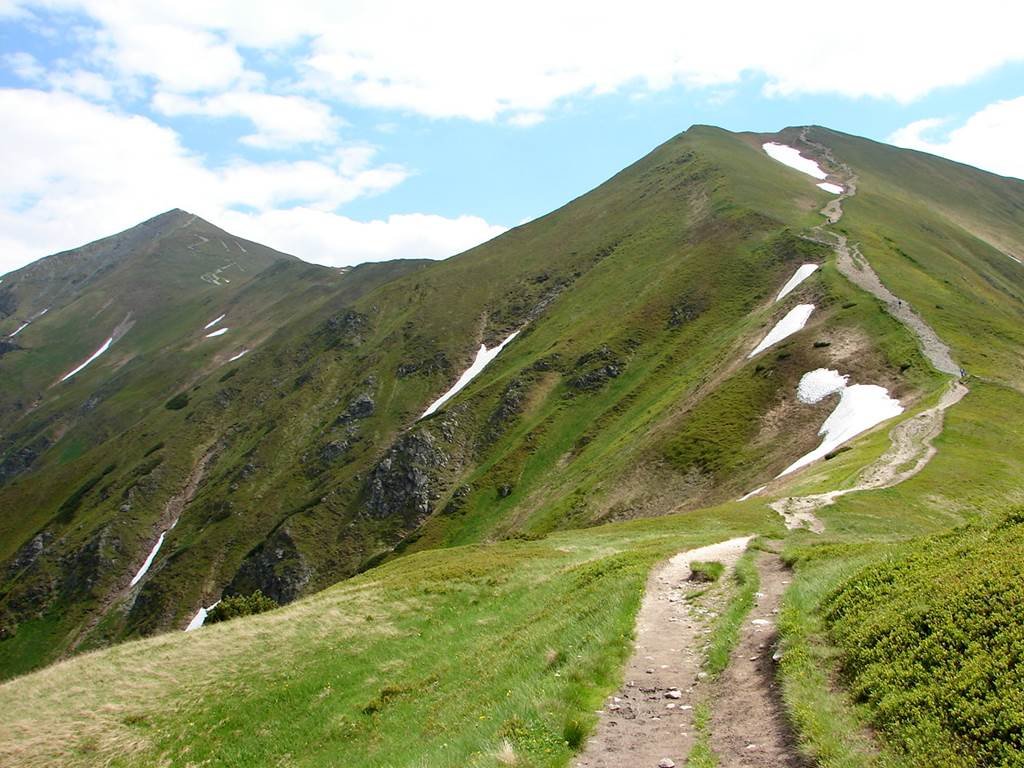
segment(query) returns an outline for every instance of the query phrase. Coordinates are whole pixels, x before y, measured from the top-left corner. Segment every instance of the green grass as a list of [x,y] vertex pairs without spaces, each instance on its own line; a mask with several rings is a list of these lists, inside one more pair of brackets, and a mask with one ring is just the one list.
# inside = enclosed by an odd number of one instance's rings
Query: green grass
[[716,582],[721,576],[726,568],[721,562],[715,561],[694,561],[690,563],[690,569],[691,573],[690,580],[700,582]]
[[[779,616],[780,652],[779,672],[787,714],[796,732],[801,752],[822,768],[899,768],[903,765],[890,753],[879,748],[867,728],[868,712],[858,708],[834,682],[838,664],[838,651],[828,640],[818,609],[824,596],[856,571],[858,567],[877,556],[868,551],[820,546],[801,550],[796,563],[796,578],[785,594]],[[795,556],[787,552],[787,559]]]
[[716,768],[719,764],[718,759],[711,746],[711,709],[709,703],[701,703],[694,708],[693,717],[693,725],[696,736],[694,745],[687,759],[686,768]]
[[736,644],[745,618],[754,605],[756,593],[759,587],[759,579],[755,563],[756,550],[748,549],[738,560],[732,576],[734,584],[725,609],[716,619],[710,635],[705,663],[705,669],[711,679],[715,678],[723,672],[728,665],[732,651]]
[[[596,721],[593,712],[620,681],[621,667],[631,648],[633,623],[650,567],[672,553],[755,530],[777,535],[777,521],[763,512],[738,509],[729,515],[700,513],[596,528],[535,541],[455,548],[411,555],[289,606],[189,633],[174,633],[86,655],[0,686],[0,708],[21,713],[0,725],[0,760],[24,765],[90,765],[108,758],[114,766],[150,765],[161,754],[176,766],[213,760],[221,766],[285,763],[304,766],[493,765],[507,740],[523,765],[565,766]],[[67,695],[69,679],[74,679],[76,695]]]

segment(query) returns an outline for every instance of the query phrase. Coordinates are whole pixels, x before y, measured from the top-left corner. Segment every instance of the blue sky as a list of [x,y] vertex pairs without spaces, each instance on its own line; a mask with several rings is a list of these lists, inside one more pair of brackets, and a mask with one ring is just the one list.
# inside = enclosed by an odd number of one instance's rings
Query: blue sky
[[548,211],[583,193],[691,124],[710,123],[734,130],[772,131],[790,125],[814,123],[947,156],[1007,175],[1024,176],[1024,48],[1019,41],[1024,12],[1008,4],[858,3],[856,16],[829,16],[826,9],[793,18],[762,3],[721,3],[715,8],[637,0],[629,4],[520,2],[515,4],[359,2],[179,2],[95,0],[0,0],[0,158],[6,173],[0,189],[0,272],[122,229],[171,207],[184,207],[238,234],[321,263],[342,264],[396,257],[445,257]]

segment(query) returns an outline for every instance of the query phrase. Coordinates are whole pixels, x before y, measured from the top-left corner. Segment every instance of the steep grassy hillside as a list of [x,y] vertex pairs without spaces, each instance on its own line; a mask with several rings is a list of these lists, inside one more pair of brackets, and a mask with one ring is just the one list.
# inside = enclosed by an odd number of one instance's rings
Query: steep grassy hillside
[[[49,387],[36,407],[17,411],[3,460],[15,469],[0,490],[0,542],[0,674],[19,674],[69,653],[185,626],[201,605],[258,589],[283,604],[383,563],[432,548],[543,537],[559,530],[713,507],[765,484],[821,440],[816,433],[835,401],[804,405],[794,397],[800,376],[817,367],[837,368],[854,382],[883,385],[912,413],[933,401],[945,382],[923,358],[913,335],[837,272],[832,249],[806,239],[830,195],[761,151],[761,137],[697,126],[560,210],[445,262],[363,266],[344,275],[281,258],[241,284],[205,282],[169,311],[139,320],[108,351],[63,388]],[[875,264],[869,221],[883,207],[890,237],[927,280],[947,269],[962,274],[965,290],[949,302],[960,313],[976,297],[993,303],[992,322],[950,341],[965,360],[989,348],[998,366],[976,371],[1013,386],[1014,319],[1021,310],[1019,265],[968,249],[950,256],[935,235],[967,218],[991,230],[1016,226],[1014,218],[986,219],[985,204],[953,199],[921,206],[916,199],[939,172],[955,182],[961,169],[917,154],[910,169],[887,162],[870,143],[812,128],[861,179],[841,224]],[[821,514],[837,532],[909,535],[953,517],[935,487],[904,500],[913,514],[893,522],[855,494]],[[886,450],[885,430],[878,430],[794,480],[805,488],[830,489]],[[460,395],[426,420],[419,414],[467,368],[481,342],[491,348],[515,330],[518,336]],[[751,359],[747,355],[780,318],[798,304],[816,305],[806,328]],[[918,278],[878,260],[878,273],[932,320],[925,293],[903,285]],[[64,370],[43,344],[14,353],[22,367],[56,377]],[[805,262],[822,266],[783,301],[774,302],[780,286]],[[108,297],[89,283],[63,313],[104,304]],[[129,583],[161,535],[163,543],[144,579]],[[207,340],[203,326],[222,313],[227,334]],[[40,340],[53,311],[21,332]],[[975,183],[997,196],[1000,186],[983,174]],[[993,466],[993,488],[1013,468]],[[188,247],[181,275],[195,273]],[[920,220],[912,249],[906,227]],[[901,500],[903,485],[882,494]]]

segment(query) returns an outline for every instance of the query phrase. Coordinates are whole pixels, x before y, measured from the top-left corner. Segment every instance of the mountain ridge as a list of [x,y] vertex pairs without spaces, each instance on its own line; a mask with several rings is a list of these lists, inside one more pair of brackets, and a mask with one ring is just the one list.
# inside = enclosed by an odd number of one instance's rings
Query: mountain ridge
[[[621,630],[653,561],[681,546],[709,543],[713,534],[787,536],[787,546],[813,548],[810,532],[787,532],[770,503],[835,491],[876,463],[919,416],[947,422],[924,469],[892,486],[869,485],[817,511],[831,551],[843,553],[989,514],[989,507],[1012,500],[1013,457],[990,463],[971,496],[953,499],[943,480],[952,466],[973,467],[998,435],[973,431],[986,412],[997,413],[1011,443],[1023,372],[1024,274],[979,232],[996,229],[1010,245],[1024,237],[1016,202],[1024,187],[817,127],[739,134],[697,125],[558,210],[443,262],[363,265],[344,274],[282,258],[239,283],[202,281],[185,246],[174,252],[194,293],[159,316],[178,318],[116,367],[99,358],[79,381],[15,416],[18,434],[0,444],[2,462],[45,437],[30,466],[0,482],[0,506],[17,512],[0,518],[0,673],[19,674],[66,654],[178,628],[221,597],[262,591],[312,633],[317,605],[336,613],[366,585],[384,585],[403,600],[447,600],[461,588],[417,574],[418,565],[444,573],[484,602],[503,583],[486,558],[519,570],[509,578],[525,590],[532,562],[568,614],[587,624],[567,595],[628,573],[612,604],[600,607],[581,592],[579,604]],[[837,406],[838,390],[812,402],[797,396],[804,374],[825,368],[852,384],[880,387],[901,411],[792,476],[779,475],[820,444],[819,428]],[[854,279],[819,225],[839,208],[829,231],[902,302],[909,302],[969,373],[971,392],[954,405],[944,400],[950,378],[931,366],[914,332]],[[771,158],[760,147],[766,140],[788,143],[815,161],[844,192],[837,196]],[[489,349],[514,332],[518,335],[458,395],[425,419],[424,410],[468,368],[482,343]],[[587,681],[579,711],[592,712],[595,690],[611,690],[605,673],[577,670]],[[104,657],[158,647],[176,659],[181,640],[167,635]],[[802,306],[801,325],[763,350],[760,343]],[[197,642],[224,662],[228,626]],[[809,264],[815,267],[782,298],[779,289]],[[110,352],[129,342],[145,335],[137,324]],[[145,561],[151,566],[137,584],[125,586]],[[44,319],[28,338],[36,342],[52,320]],[[606,648],[624,648],[595,628]],[[240,627],[278,626],[269,617]]]

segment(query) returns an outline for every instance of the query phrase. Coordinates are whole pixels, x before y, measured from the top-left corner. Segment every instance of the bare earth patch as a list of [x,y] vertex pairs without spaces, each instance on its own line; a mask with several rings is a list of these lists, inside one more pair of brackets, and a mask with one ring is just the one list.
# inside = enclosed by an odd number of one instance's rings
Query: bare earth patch
[[756,604],[744,622],[738,643],[731,656],[729,664],[715,684],[712,699],[713,708],[711,745],[721,768],[748,767],[797,768],[806,764],[797,752],[793,733],[785,718],[780,689],[775,677],[776,663],[773,658],[776,644],[776,622],[780,601],[788,583],[788,572],[777,555],[761,552],[756,559],[761,591],[756,594]]
[[742,537],[678,554],[651,573],[637,619],[634,652],[625,669],[625,683],[600,713],[600,723],[575,764],[580,768],[631,768],[657,765],[666,758],[682,767],[693,744],[693,707],[699,702],[696,693],[703,656],[702,647],[717,606],[725,601],[725,594],[697,605],[685,599],[707,585],[688,581],[691,574],[690,563],[696,561],[718,561],[726,567],[719,583],[725,582],[752,537]]

